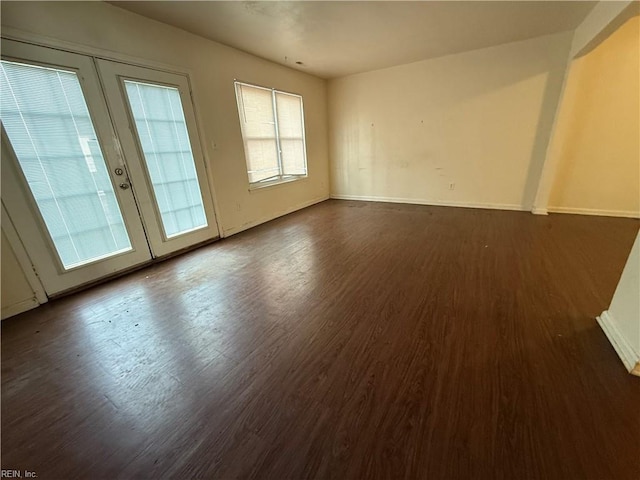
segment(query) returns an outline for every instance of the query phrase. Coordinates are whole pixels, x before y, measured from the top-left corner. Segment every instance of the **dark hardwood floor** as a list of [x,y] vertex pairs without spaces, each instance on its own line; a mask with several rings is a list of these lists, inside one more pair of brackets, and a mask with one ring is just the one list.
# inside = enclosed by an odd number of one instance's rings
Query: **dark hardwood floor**
[[328,201],[216,243],[2,322],[2,468],[36,471],[38,478],[148,478],[371,479],[375,478],[480,479],[640,479],[640,379],[629,375],[593,318],[607,308],[639,227],[637,220],[566,215],[534,216],[529,213],[418,206]]

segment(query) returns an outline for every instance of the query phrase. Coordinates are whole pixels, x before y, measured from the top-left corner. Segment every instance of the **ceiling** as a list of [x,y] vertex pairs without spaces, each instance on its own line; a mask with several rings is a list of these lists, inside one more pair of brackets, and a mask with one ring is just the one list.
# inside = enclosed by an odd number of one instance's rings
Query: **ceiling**
[[415,2],[393,1],[275,1],[271,2],[257,1],[110,1],[114,5],[269,60],[325,78],[333,78],[496,45],[574,29],[584,18],[597,2],[549,1],[421,1]]

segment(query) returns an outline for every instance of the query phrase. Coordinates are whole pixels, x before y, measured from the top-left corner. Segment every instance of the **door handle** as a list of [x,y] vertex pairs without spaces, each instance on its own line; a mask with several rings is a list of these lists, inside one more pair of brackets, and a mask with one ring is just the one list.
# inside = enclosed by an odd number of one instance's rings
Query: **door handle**
[[130,185],[128,183],[122,182],[124,183],[120,183],[119,186],[121,189],[125,190],[130,188]]

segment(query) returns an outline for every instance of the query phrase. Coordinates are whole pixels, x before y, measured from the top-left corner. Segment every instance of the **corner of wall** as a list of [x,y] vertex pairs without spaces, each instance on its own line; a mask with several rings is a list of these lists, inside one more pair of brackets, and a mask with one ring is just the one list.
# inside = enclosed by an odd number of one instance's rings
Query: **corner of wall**
[[[558,141],[558,118],[561,107],[566,98],[567,88],[567,80],[572,62],[577,56],[582,55],[594,48],[628,19],[640,12],[640,4],[631,0],[616,2],[600,1],[573,32],[571,46],[568,57],[561,92],[557,104],[550,137],[533,204],[536,210],[561,211],[550,206],[550,199],[558,168],[558,160],[555,149]],[[616,212],[608,211],[599,214],[618,216]],[[633,212],[628,212],[621,216],[634,217]],[[585,211],[566,212],[575,213],[592,214]]]
[[640,361],[640,353],[636,352],[634,348],[618,328],[617,321],[609,310],[605,310],[596,319],[600,326],[622,362],[629,373],[633,373]]
[[640,232],[636,238],[622,273],[609,307],[597,320],[624,364],[628,371],[632,372],[640,361]]

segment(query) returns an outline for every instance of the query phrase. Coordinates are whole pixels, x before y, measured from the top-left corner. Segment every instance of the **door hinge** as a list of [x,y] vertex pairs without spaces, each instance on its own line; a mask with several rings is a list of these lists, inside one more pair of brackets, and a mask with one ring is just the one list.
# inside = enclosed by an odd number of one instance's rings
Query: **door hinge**
[[39,275],[34,264],[30,262],[31,264],[31,268],[36,277],[39,278]]

